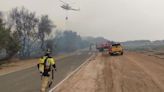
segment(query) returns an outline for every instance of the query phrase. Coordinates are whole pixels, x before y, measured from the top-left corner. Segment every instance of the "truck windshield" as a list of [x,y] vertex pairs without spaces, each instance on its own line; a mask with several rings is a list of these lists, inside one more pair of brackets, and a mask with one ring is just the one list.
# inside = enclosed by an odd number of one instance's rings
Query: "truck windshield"
[[120,44],[114,44],[111,46],[120,46]]

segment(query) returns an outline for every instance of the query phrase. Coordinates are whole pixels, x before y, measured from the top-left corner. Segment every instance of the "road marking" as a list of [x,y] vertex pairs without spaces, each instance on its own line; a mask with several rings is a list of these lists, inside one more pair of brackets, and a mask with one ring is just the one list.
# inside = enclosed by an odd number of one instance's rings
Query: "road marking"
[[49,92],[53,92],[53,90],[54,90],[58,87],[65,81],[69,78],[80,69],[83,65],[87,64],[90,60],[91,59],[96,55],[94,54],[91,56],[83,63],[76,69],[65,78],[54,87],[53,88],[49,90]]

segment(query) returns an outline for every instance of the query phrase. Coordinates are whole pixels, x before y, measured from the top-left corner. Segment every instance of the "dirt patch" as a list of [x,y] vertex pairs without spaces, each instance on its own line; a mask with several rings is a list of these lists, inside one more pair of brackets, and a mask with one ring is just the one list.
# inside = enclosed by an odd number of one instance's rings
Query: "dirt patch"
[[0,66],[1,70],[0,68],[0,75],[4,75],[10,73],[20,70],[32,67],[33,66],[37,65],[38,61],[38,59],[35,59],[31,60],[21,60],[23,61],[20,60],[15,62],[4,64]]
[[[102,90],[102,85],[100,87],[99,82],[102,82],[103,78],[102,74],[103,74],[104,65],[105,65],[103,61],[101,63],[101,59],[99,55],[95,60],[90,61],[90,63],[89,63],[81,69],[70,78],[63,83],[60,87],[56,88],[53,92],[96,92],[98,90]],[[103,84],[105,83],[101,83]]]
[[146,55],[137,53],[133,53],[127,52],[129,53],[125,53],[125,55],[121,56],[115,56],[103,55],[99,54],[96,58],[95,60],[90,61],[87,65],[82,68],[71,77],[53,91],[54,92],[164,92],[164,77],[163,79],[164,73],[164,63],[161,59]]

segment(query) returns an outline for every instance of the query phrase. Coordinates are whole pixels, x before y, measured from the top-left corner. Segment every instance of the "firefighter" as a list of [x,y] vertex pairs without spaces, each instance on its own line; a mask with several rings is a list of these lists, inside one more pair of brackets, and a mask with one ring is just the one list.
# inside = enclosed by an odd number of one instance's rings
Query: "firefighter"
[[[41,57],[38,64],[37,65],[41,75],[41,92],[45,92],[47,88],[51,86],[53,79],[53,70],[57,71],[56,70],[56,63],[55,65],[56,62],[57,61],[50,56],[51,52],[50,49],[48,49],[43,57]],[[51,79],[52,76],[52,81]]]

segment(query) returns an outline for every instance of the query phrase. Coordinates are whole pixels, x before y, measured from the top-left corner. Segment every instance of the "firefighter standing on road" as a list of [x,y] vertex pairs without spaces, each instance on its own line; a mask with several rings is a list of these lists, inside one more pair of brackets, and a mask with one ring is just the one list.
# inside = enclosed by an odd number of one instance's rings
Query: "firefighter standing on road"
[[[38,65],[37,65],[41,75],[41,92],[45,92],[47,88],[51,86],[53,79],[53,70],[55,69],[56,72],[56,63],[55,65],[56,61],[50,56],[51,52],[51,50],[50,52],[49,48],[44,56],[40,58]],[[49,78],[52,77],[52,80]]]

